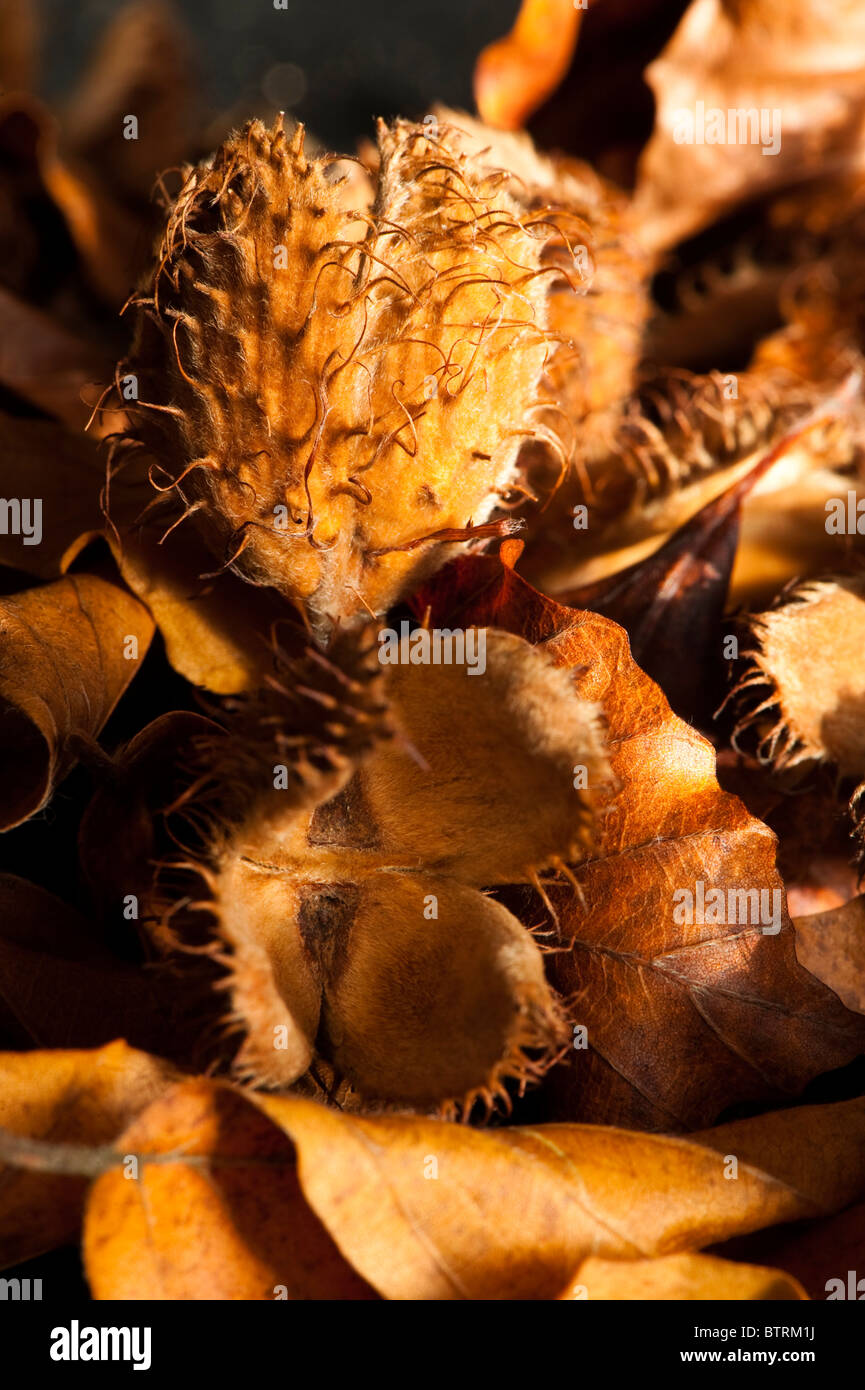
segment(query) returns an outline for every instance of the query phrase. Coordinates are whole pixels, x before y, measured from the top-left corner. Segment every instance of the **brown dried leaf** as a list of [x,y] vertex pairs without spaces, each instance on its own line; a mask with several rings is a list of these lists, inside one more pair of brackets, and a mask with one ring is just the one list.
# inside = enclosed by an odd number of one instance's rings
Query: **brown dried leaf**
[[794,919],[797,956],[802,965],[836,993],[848,1009],[865,1013],[865,896],[859,896],[841,907],[828,911]]
[[509,130],[520,129],[532,113],[555,89],[567,71],[576,46],[583,10],[571,0],[522,0],[514,26],[508,35],[486,47],[478,57],[474,75],[475,100],[482,119],[491,126]]
[[125,590],[96,576],[81,573],[0,601],[0,734],[6,761],[5,792],[2,820],[4,829],[20,823],[46,804],[59,780],[66,774],[82,747],[94,740],[142,662],[155,630],[147,609]]
[[[590,609],[620,623],[628,633],[632,655],[648,675],[660,685],[676,713],[692,722],[705,723],[717,704],[716,681],[718,675],[720,626],[739,537],[741,505],[759,477],[774,461],[771,453],[680,528],[652,556],[596,583],[558,596],[569,607]],[[683,650],[691,654],[688,663],[681,660]]]
[[190,1007],[190,991],[182,995],[170,976],[155,974],[113,952],[76,910],[36,885],[8,874],[0,874],[0,1000],[11,1022],[3,1027],[6,1047],[93,1048],[121,1036],[134,1046],[180,1061],[194,1057],[202,1025]]
[[[117,1041],[96,1052],[58,1050],[0,1054],[0,1127],[15,1134],[58,1143],[97,1145],[110,1142],[129,1124],[130,1120],[179,1076],[170,1065]],[[76,1238],[87,1182],[81,1177],[36,1173],[5,1167],[0,1170],[0,1264],[5,1268]]]
[[[695,1250],[723,1236],[837,1209],[855,1199],[865,1180],[861,1147],[864,1121],[862,1100],[783,1112],[722,1126],[685,1140],[593,1126],[557,1125],[477,1131],[419,1118],[368,1118],[341,1115],[311,1102],[261,1095],[256,1103],[289,1134],[297,1147],[300,1180],[306,1198],[356,1269],[389,1298],[554,1298],[586,1257],[631,1261]],[[730,1155],[738,1160],[738,1179],[724,1178]]]
[[122,1152],[141,1154],[138,1176],[133,1182],[116,1169],[100,1177],[88,1197],[83,1257],[92,1292],[97,1299],[172,1300],[375,1299],[375,1292],[346,1262],[330,1235],[302,1197],[292,1143],[239,1093],[200,1079],[175,1088],[145,1111],[124,1134],[117,1145]]
[[[776,837],[716,783],[714,751],[701,735],[673,715],[663,695],[632,661],[623,629],[598,616],[563,607],[537,593],[497,559],[459,561],[417,600],[432,603],[432,622],[489,622],[521,632],[571,672],[580,698],[601,703],[608,727],[611,766],[621,789],[599,820],[599,837],[587,860],[572,870],[580,889],[548,885],[565,951],[553,957],[552,979],[569,1001],[571,1021],[588,1029],[588,1048],[575,1050],[568,1065],[553,1072],[547,1085],[558,1090],[558,1114],[657,1128],[690,1127],[712,1121],[728,1104],[798,1092],[811,1077],[852,1059],[865,1047],[865,1027],[797,964],[781,881],[775,866]],[[697,883],[723,894],[724,921],[696,921]],[[777,934],[763,934],[764,904],[777,912]],[[690,891],[695,922],[676,922],[674,908],[684,917],[688,901],[673,894]],[[730,893],[767,893],[756,914],[753,899],[729,898]],[[646,1048],[646,1037],[664,1036],[664,1048]]]
[[115,559],[126,583],[149,608],[163,636],[169,661],[176,670],[194,684],[214,693],[228,695],[259,688],[272,665],[269,636],[272,625],[291,616],[285,605],[271,589],[250,587],[229,572],[213,576],[213,557],[196,536],[187,534],[182,545],[159,545],[165,529],[129,527],[121,531],[119,543],[115,535],[108,536]]
[[624,1301],[675,1301],[710,1300],[733,1301],[747,1300],[768,1301],[802,1300],[808,1297],[798,1281],[779,1270],[737,1263],[706,1255],[668,1255],[652,1260],[627,1262],[590,1258],[580,1266],[572,1282],[558,1297],[564,1300],[582,1299]]
[[[861,166],[861,147],[865,116],[865,29],[858,0],[801,5],[778,4],[773,0],[694,0],[666,48],[645,73],[656,99],[656,129],[641,158],[636,199],[644,241],[655,249],[663,249],[694,233],[739,202],[825,172],[828,167],[844,172]],[[696,123],[697,102],[704,104],[707,138],[713,111],[721,111],[725,135],[729,110],[766,114],[770,121],[758,139],[683,142],[683,111]]]
[[[120,1154],[138,1154],[138,1178],[128,1181],[118,1165],[98,1179],[88,1202],[85,1246],[88,1275],[99,1298],[132,1296],[138,1260],[159,1297],[269,1297],[275,1282],[302,1297],[312,1274],[290,1231],[302,1220],[300,1194],[356,1273],[387,1299],[556,1299],[587,1258],[636,1263],[636,1278],[644,1261],[688,1252],[762,1227],[830,1213],[859,1198],[865,1186],[865,1111],[861,1100],[788,1111],[729,1124],[685,1140],[593,1126],[559,1125],[479,1131],[419,1117],[351,1116],[308,1100],[259,1094],[245,1098],[217,1083],[200,1080],[180,1086],[149,1108],[115,1144]],[[245,1117],[252,1101],[292,1141],[286,1149]],[[326,1258],[317,1281],[344,1288],[344,1269]],[[160,1212],[155,1225],[143,1220],[144,1210]],[[754,1281],[744,1270],[741,1287],[751,1293]],[[732,1159],[738,1164],[736,1181],[729,1180]],[[320,1249],[318,1231],[312,1230],[310,1244]],[[292,1182],[295,1149],[299,1189]],[[160,1268],[151,1246],[155,1228]]]

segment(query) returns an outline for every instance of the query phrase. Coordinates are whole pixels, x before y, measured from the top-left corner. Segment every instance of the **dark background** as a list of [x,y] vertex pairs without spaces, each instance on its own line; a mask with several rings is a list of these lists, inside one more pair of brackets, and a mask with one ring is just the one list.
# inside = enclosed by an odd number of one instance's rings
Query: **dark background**
[[[274,10],[273,0],[175,0],[172,7],[185,23],[195,47],[205,101],[214,112],[267,100],[294,113],[329,147],[353,146],[356,135],[369,132],[375,115],[421,117],[435,100],[472,109],[471,74],[477,54],[484,45],[507,32],[517,12],[518,0],[355,0],[288,0],[287,10]],[[108,21],[124,6],[116,0],[43,0],[44,93],[60,98],[84,63]]]

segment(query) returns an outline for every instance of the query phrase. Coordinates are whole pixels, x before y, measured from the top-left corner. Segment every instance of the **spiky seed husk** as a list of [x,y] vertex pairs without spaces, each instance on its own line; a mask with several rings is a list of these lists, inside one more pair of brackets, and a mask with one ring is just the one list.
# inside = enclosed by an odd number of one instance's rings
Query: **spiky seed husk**
[[547,324],[550,282],[568,286],[560,271],[542,264],[543,247],[558,233],[555,214],[525,217],[511,177],[472,160],[448,125],[379,125],[379,167],[375,179],[336,157],[306,158],[301,127],[289,139],[279,119],[271,131],[254,121],[189,174],[169,215],[155,275],[138,299],[142,320],[132,360],[120,369],[139,377],[141,400],[132,437],[155,455],[154,483],[172,493],[222,561],[255,583],[271,585],[305,608],[318,631],[388,609],[414,583],[448,558],[457,542],[508,528],[489,519],[518,480],[520,443],[534,434],[542,375],[555,342]]
[[[570,675],[519,638],[490,630],[486,635],[486,673],[476,679],[457,666],[391,668],[384,678],[394,738],[375,742],[358,766],[311,756],[305,739],[297,750],[306,771],[280,790],[272,787],[273,752],[240,740],[246,804],[214,838],[208,871],[219,944],[229,975],[233,1023],[244,1033],[236,1070],[259,1084],[284,1087],[299,1079],[315,1056],[323,1059],[363,1097],[425,1108],[495,1100],[509,1078],[525,1081],[547,1065],[561,1034],[561,1014],[545,978],[541,949],[524,923],[482,891],[498,884],[532,881],[544,893],[537,874],[580,859],[591,839],[594,799],[608,772],[596,709],[575,697]],[[575,787],[576,764],[586,766],[590,791]],[[213,750],[215,758],[231,758],[238,738]]]
[[809,761],[834,764],[842,775],[865,777],[865,577],[858,575],[828,577],[805,582],[781,595],[775,607],[764,613],[749,616],[748,626],[755,643],[741,652],[747,668],[731,694],[741,710],[734,736],[737,740],[747,730],[757,733],[759,758],[781,771]]

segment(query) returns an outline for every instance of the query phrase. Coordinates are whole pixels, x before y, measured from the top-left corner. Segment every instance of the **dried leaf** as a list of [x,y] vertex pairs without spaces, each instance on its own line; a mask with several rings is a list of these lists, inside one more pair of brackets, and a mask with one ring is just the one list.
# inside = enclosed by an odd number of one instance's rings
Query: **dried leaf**
[[762,1301],[804,1300],[808,1297],[799,1282],[779,1270],[736,1263],[711,1256],[687,1254],[667,1256],[652,1260],[627,1262],[590,1258],[580,1266],[572,1282],[558,1297],[563,1300],[666,1301],[718,1300],[727,1301],[753,1300]]
[[[658,1128],[691,1127],[712,1121],[728,1104],[800,1091],[808,1079],[855,1057],[865,1042],[861,1021],[797,964],[771,832],[717,785],[713,748],[696,731],[673,716],[662,693],[632,662],[623,630],[599,616],[568,609],[540,595],[497,559],[461,560],[417,601],[431,603],[433,622],[490,622],[521,632],[573,673],[576,692],[602,706],[609,731],[611,766],[622,790],[599,820],[599,839],[585,862],[572,869],[580,891],[552,884],[547,888],[565,950],[554,956],[553,983],[570,1001],[570,1022],[587,1030],[588,1048],[576,1048],[568,1065],[552,1072],[546,1089],[558,1089],[558,1115]],[[698,884],[722,896],[706,902],[707,923],[699,921]],[[660,1032],[666,1039],[664,1049],[647,1049],[645,1039]]]
[[96,1299],[159,1300],[374,1299],[375,1292],[346,1262],[329,1234],[304,1200],[297,1179],[294,1146],[238,1092],[201,1080],[179,1086],[153,1105],[125,1132],[117,1145],[123,1153],[142,1154],[134,1181],[116,1169],[99,1178],[88,1198],[83,1256],[91,1289]]
[[[861,1101],[782,1112],[709,1130],[688,1141],[592,1126],[560,1125],[476,1131],[418,1118],[344,1116],[308,1101],[262,1096],[256,1101],[295,1141],[303,1193],[354,1267],[389,1298],[554,1298],[587,1256],[629,1261],[693,1250],[729,1234],[832,1210],[854,1199],[863,1181],[860,1139],[864,1121]],[[738,1179],[724,1178],[729,1156],[738,1158]]]
[[107,536],[123,579],[151,612],[165,643],[167,656],[174,669],[194,684],[214,693],[228,695],[259,688],[272,666],[270,633],[274,623],[290,621],[291,613],[271,589],[250,587],[228,572],[214,576],[212,556],[197,536],[186,534],[183,546],[160,545],[166,528],[123,526],[119,508],[112,500],[111,513],[121,529]]
[[66,774],[82,747],[94,740],[143,660],[155,628],[145,608],[129,592],[96,576],[81,573],[0,601],[0,703],[2,740],[6,761],[6,796],[2,818],[4,829],[20,823],[47,803],[57,782]]
[[[767,0],[694,0],[666,48],[645,73],[656,99],[656,129],[641,158],[636,203],[647,244],[660,250],[695,232],[738,203],[766,191],[823,173],[828,166],[844,172],[861,166],[861,140],[865,115],[865,30],[858,0],[803,6],[777,4]],[[734,112],[731,139],[728,112]]]
[[[309,1285],[309,1268],[291,1239],[291,1225],[300,1221],[298,1191],[289,1179],[294,1155],[243,1116],[253,1102],[293,1142],[301,1195],[355,1272],[388,1299],[545,1299],[558,1297],[587,1258],[638,1263],[672,1255],[769,1225],[827,1214],[858,1198],[865,1184],[862,1155],[865,1120],[862,1100],[793,1110],[729,1124],[685,1140],[593,1126],[560,1125],[480,1131],[419,1117],[350,1116],[308,1100],[259,1094],[245,1099],[214,1082],[185,1083],[154,1104],[116,1143],[119,1154],[138,1154],[138,1180],[125,1180],[118,1165],[97,1180],[88,1204],[85,1244],[88,1275],[98,1298],[131,1296],[137,1262],[174,1297],[270,1297],[273,1282],[288,1285],[290,1297]],[[154,1277],[153,1228],[143,1220],[143,1209],[160,1212],[155,1225],[162,1265]],[[328,1260],[320,1271],[326,1280],[341,1277]],[[191,1219],[198,1239],[187,1236]],[[754,1287],[745,1270],[743,1288]]]
[[491,44],[481,52],[477,61],[474,77],[475,100],[482,119],[491,126],[509,130],[520,129],[532,113],[556,88],[568,69],[576,44],[583,10],[571,0],[522,0],[514,26],[508,36]]
[[[693,722],[704,723],[714,712],[722,617],[739,537],[741,504],[758,479],[775,460],[772,452],[683,526],[649,558],[594,584],[558,596],[569,607],[591,609],[620,623],[628,633],[632,655],[646,673],[660,685],[676,713]],[[682,650],[691,653],[688,663],[681,661]]]
[[[112,1141],[136,1115],[178,1076],[170,1065],[115,1041],[97,1052],[58,1050],[0,1054],[0,1127],[15,1134],[57,1143],[102,1144]],[[5,1167],[0,1170],[0,1265],[7,1267],[76,1238],[87,1181],[71,1175],[42,1174]]]
[[837,994],[848,1009],[865,1013],[865,897],[861,896],[834,910],[797,918],[793,923],[796,935],[796,953],[801,964]]
[[9,874],[0,874],[0,999],[14,1026],[14,1037],[4,1028],[6,1047],[93,1048],[122,1035],[131,1045],[181,1061],[196,1059],[203,1030],[202,1018],[192,1007],[191,990],[182,994],[171,977],[146,969],[112,950],[85,919],[74,909],[38,886]]

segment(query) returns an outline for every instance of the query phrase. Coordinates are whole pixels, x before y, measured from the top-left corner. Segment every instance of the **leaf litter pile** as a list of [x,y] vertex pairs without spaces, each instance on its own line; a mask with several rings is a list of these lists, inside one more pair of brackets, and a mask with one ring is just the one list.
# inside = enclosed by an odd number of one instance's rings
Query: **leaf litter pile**
[[0,111],[0,745],[3,757],[0,964],[0,1253],[7,1269],[77,1242],[96,1299],[777,1299],[843,1297],[865,1251],[865,676],[865,23],[854,0],[655,0],[643,5],[524,3],[512,33],[478,56],[475,115],[436,107],[420,120],[384,120],[349,153],[328,153],[286,113],[205,116],[196,102],[190,41],[167,10],[146,0],[119,12],[62,112],[39,98],[30,10],[3,4]]

